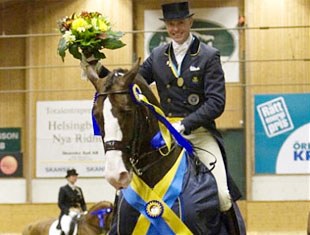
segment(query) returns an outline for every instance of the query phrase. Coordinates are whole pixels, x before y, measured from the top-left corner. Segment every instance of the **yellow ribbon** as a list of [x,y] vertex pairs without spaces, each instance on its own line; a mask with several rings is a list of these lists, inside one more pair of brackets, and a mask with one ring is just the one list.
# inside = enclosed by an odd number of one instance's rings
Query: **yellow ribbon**
[[[188,235],[192,235],[192,232],[188,228],[182,221],[162,199],[166,193],[172,181],[179,166],[185,150],[183,149],[179,157],[173,166],[163,178],[155,185],[153,189],[152,189],[142,181],[139,177],[134,174],[132,179],[131,186],[136,193],[146,202],[153,200],[157,200],[162,204],[164,208],[163,212],[162,217],[172,230],[177,234]],[[147,234],[147,232],[150,226],[150,222],[145,216],[141,214],[138,219],[137,223],[132,234],[135,235]]]
[[[143,95],[141,90],[139,86],[136,84],[134,84],[132,88],[133,94],[138,102],[147,104],[148,105],[153,107],[156,112],[157,113],[162,116],[165,117],[165,115],[163,111],[158,107],[150,103],[147,98]],[[169,131],[166,127],[165,125],[160,122],[158,122],[160,131],[165,142],[167,147],[167,153],[162,153],[161,151],[161,154],[165,156],[169,154],[170,153],[172,140],[171,135]]]
[[167,117],[167,120],[171,123],[175,123],[183,120],[183,117]]

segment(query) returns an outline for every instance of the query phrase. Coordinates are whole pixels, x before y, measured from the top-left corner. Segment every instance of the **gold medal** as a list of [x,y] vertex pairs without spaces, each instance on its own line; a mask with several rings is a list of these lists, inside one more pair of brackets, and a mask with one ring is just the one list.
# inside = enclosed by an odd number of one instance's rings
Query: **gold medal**
[[184,85],[184,79],[182,77],[178,77],[177,80],[177,84],[180,88],[181,87]]

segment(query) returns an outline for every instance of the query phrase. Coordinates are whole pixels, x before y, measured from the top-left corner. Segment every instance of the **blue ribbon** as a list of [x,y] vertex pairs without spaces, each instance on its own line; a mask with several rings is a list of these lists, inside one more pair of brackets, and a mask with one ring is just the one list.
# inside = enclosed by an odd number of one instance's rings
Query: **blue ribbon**
[[106,214],[110,214],[112,212],[112,208],[105,208],[103,209],[99,209],[90,213],[93,215],[96,215],[98,217],[99,223],[100,228],[104,228],[104,217]]
[[173,231],[171,229],[161,217],[157,218],[153,218],[149,217],[145,210],[145,207],[146,203],[130,186],[125,189],[121,190],[124,196],[126,201],[137,210],[147,218],[156,229],[154,234],[154,231],[149,229],[147,235],[155,235],[159,234],[174,235]]
[[[93,112],[94,106],[93,106],[91,114],[92,114],[92,119],[93,129],[94,135],[98,135],[101,136],[100,128],[99,127],[98,123],[97,123],[95,118],[93,114]],[[98,97],[97,92],[95,92],[93,101],[93,105],[95,103]]]

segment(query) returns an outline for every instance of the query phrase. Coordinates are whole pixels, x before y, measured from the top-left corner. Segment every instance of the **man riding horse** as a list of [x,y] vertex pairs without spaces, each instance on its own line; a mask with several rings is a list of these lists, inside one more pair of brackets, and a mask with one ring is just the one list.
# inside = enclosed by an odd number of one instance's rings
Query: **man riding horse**
[[[225,221],[231,234],[240,234],[237,219],[231,201],[235,201],[242,196],[227,171],[226,156],[222,136],[216,128],[215,121],[224,111],[225,103],[225,79],[220,60],[220,55],[218,50],[207,45],[202,42],[189,31],[193,23],[193,14],[189,10],[188,2],[176,2],[162,5],[163,19],[172,42],[155,48],[140,68],[139,72],[149,84],[155,81],[157,87],[162,107],[165,114],[169,119],[177,131],[178,131],[196,147],[196,151],[201,162],[208,168],[212,168],[212,173],[215,177],[218,190],[218,194],[222,216]],[[109,71],[104,67],[96,66],[99,77],[105,77]],[[90,58],[82,63],[95,64]]]

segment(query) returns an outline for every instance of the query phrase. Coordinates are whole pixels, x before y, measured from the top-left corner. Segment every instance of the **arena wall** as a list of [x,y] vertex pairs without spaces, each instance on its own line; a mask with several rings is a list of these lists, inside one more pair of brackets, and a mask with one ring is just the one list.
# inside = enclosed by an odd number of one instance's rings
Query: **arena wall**
[[[275,234],[282,235],[289,234],[293,235],[306,234],[308,221],[308,214],[310,207],[310,203],[306,201],[287,201],[269,202],[247,201],[240,201],[239,204],[241,211],[245,218],[247,230],[249,234],[262,234],[266,235],[271,234]],[[38,203],[34,204],[0,204],[0,234],[5,233],[13,233],[20,234],[26,225],[41,220],[48,218],[57,218],[59,210],[55,203]],[[88,208],[94,204],[89,202]]]

